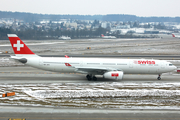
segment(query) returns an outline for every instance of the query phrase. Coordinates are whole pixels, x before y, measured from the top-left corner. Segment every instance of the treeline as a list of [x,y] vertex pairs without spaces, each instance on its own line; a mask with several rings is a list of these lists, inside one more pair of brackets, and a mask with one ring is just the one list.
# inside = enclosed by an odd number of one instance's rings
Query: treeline
[[14,33],[14,30],[5,28],[0,28],[0,40],[4,40],[8,39],[7,34],[11,34]]
[[99,15],[61,15],[37,14],[30,13],[18,12],[10,12],[0,11],[0,18],[12,18],[24,20],[26,22],[32,22],[39,21],[44,19],[51,20],[69,19],[80,20],[94,20],[109,21],[124,21],[122,22],[131,21],[148,22],[180,22],[180,17],[140,17],[133,15],[117,14]]
[[124,22],[128,21],[132,21],[147,22],[180,22],[180,17],[140,17],[133,15],[126,15],[122,14],[124,15],[115,14],[111,14],[109,15],[104,15],[102,18],[103,21],[122,21]]
[[36,14],[32,13],[18,12],[12,12],[0,11],[0,18],[13,18],[23,20],[26,22],[32,22],[44,20],[44,19],[54,21],[62,19],[72,19],[77,20],[75,19],[80,20],[100,20],[102,19],[102,15],[59,15],[43,14]]
[[48,31],[44,31],[35,29],[29,29],[22,31],[14,31],[13,29],[9,28],[0,28],[0,40],[6,40],[8,39],[7,34],[17,34],[20,38],[24,39],[37,40],[56,39],[58,39],[58,37],[63,36],[68,36],[72,38],[72,39],[91,38],[95,38],[100,37],[101,34],[105,34],[108,30],[103,28],[100,26],[98,29],[94,30],[90,29],[90,30],[85,29],[81,30],[77,29],[78,30],[67,30],[55,29],[57,30],[49,29]]

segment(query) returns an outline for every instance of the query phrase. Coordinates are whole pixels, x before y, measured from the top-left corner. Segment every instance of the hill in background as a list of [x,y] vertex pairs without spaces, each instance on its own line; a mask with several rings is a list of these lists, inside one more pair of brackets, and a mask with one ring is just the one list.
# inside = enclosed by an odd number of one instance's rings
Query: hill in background
[[139,17],[135,15],[116,14],[100,15],[61,15],[43,14],[37,14],[21,12],[12,12],[0,11],[0,19],[3,18],[11,18],[20,19],[26,22],[32,22],[44,20],[54,20],[67,19],[88,20],[92,20],[109,21],[124,21],[122,22],[131,21],[148,22],[180,22],[180,17]]

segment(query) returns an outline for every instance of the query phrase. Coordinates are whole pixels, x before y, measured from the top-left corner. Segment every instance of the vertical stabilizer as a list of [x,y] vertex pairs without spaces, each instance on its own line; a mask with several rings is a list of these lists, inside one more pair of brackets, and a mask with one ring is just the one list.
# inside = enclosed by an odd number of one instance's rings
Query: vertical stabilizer
[[23,44],[25,43],[15,34],[8,34],[8,39],[9,37],[10,42],[15,54],[18,55],[36,55],[25,45],[27,44]]

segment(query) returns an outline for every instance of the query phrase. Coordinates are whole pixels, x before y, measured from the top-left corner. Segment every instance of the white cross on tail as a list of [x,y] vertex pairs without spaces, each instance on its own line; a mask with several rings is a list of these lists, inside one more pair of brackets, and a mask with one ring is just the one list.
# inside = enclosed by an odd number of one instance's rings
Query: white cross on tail
[[17,40],[17,44],[13,44],[13,47],[17,47],[17,51],[20,51],[20,48],[25,46],[23,45],[25,44],[20,44],[20,40]]

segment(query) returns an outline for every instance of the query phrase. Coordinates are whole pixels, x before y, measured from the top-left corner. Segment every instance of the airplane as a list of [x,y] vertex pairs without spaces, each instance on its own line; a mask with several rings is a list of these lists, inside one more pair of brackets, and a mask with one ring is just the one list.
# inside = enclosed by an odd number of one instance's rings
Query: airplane
[[57,39],[64,40],[71,40],[71,37],[66,36],[62,36]]
[[33,67],[49,71],[57,72],[70,73],[81,73],[86,74],[87,81],[88,80],[97,80],[96,75],[104,75],[102,76],[106,79],[117,80],[122,80],[125,73],[126,74],[156,74],[158,75],[157,79],[160,80],[161,78],[162,73],[170,72],[175,70],[178,68],[171,63],[164,60],[159,60],[149,59],[151,60],[143,59],[123,59],[101,58],[72,58],[65,56],[67,57],[55,57],[57,58],[49,57],[41,57],[32,52],[20,38],[15,34],[8,34],[9,39],[15,55],[9,57],[17,61]]
[[117,37],[113,36],[105,36],[102,34],[101,33],[101,37],[105,39],[115,39]]
[[180,36],[174,36],[176,35],[172,33],[172,37],[179,38],[180,38]]

